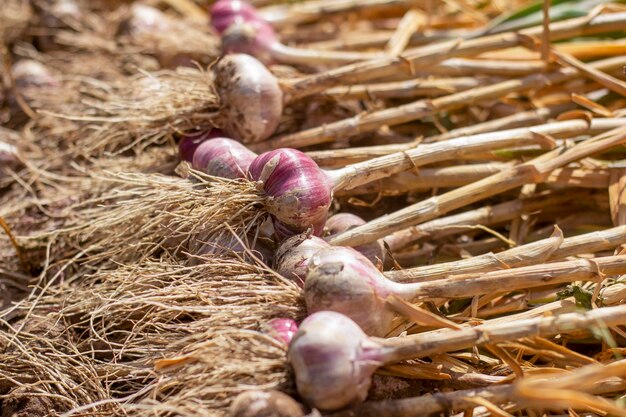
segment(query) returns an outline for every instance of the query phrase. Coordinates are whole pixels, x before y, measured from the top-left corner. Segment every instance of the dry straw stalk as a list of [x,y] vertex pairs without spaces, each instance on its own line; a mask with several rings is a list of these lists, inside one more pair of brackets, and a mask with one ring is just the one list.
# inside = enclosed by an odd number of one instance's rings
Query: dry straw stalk
[[400,271],[390,271],[385,274],[388,278],[398,281],[409,281],[418,282],[431,281],[456,275],[471,274],[502,269],[515,268],[523,266],[537,264],[553,260],[561,259],[583,253],[592,253],[613,249],[626,242],[626,226],[619,226],[614,228],[567,238],[563,238],[562,232],[557,228],[554,235],[550,238],[520,246],[498,253],[489,253],[454,262],[437,264]]
[[[396,125],[428,117],[443,111],[451,111],[483,100],[496,99],[514,92],[536,89],[565,82],[578,77],[578,71],[571,68],[563,68],[548,73],[532,74],[520,79],[507,80],[491,85],[483,86],[433,99],[425,99],[395,107],[359,115],[322,126],[299,132],[278,137],[265,142],[261,146],[265,149],[284,147],[303,147],[336,140],[353,136],[363,133],[374,131],[385,125]],[[594,62],[590,64],[593,68],[603,71],[609,71],[623,66],[626,62],[626,57],[617,57]]]
[[587,140],[567,150],[557,149],[528,162],[516,166],[471,184],[407,207],[397,212],[375,220],[334,237],[330,242],[334,245],[341,245],[354,246],[374,241],[387,235],[415,224],[422,223],[464,206],[521,186],[525,184],[540,183],[544,181],[553,170],[591,155],[596,154],[626,142],[626,131],[622,128],[618,128],[601,136]]
[[[521,45],[529,37],[542,35],[543,26],[538,26],[523,30],[519,33],[511,32],[468,40],[456,39],[422,47],[407,51],[399,58],[385,58],[346,66],[325,72],[300,80],[290,81],[286,86],[290,91],[290,100],[318,93],[332,87],[344,85],[356,84],[364,81],[392,76],[400,70],[405,70],[409,75],[416,69],[432,66],[446,59],[456,56],[471,56],[494,50]],[[596,16],[586,16],[561,22],[553,23],[550,27],[551,40],[555,41],[575,37],[621,30],[626,20],[626,13],[616,13]]]
[[[432,394],[419,397],[383,402],[371,402],[329,415],[329,417],[347,417],[357,415],[365,417],[381,416],[386,417],[404,417],[427,416],[437,413],[448,413],[474,409],[478,405],[475,398],[482,398],[494,404],[505,404],[511,402],[517,403],[521,406],[530,406],[529,400],[535,400],[534,406],[538,408],[558,408],[569,409],[575,404],[571,402],[563,406],[554,403],[557,397],[550,395],[537,402],[537,394],[544,390],[554,394],[552,390],[559,388],[571,390],[570,394],[581,396],[585,393],[594,394],[607,394],[620,391],[626,388],[624,381],[615,377],[624,375],[624,360],[608,365],[591,364],[576,370],[572,373],[562,372],[541,376],[537,378],[523,379],[513,384]],[[622,415],[623,411],[615,408],[616,404],[608,405],[612,407],[607,410]],[[581,409],[590,410],[587,406]],[[580,402],[575,405],[580,407]]]

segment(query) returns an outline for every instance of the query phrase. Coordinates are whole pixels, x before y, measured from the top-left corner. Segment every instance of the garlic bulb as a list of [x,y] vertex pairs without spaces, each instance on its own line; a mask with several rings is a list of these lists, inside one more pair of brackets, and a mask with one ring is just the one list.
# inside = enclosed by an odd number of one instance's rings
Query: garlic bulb
[[386,298],[391,295],[401,295],[405,284],[398,284],[386,279],[368,259],[354,249],[346,247],[330,247],[319,251],[310,259],[304,290],[305,301],[309,314],[326,309],[344,314],[354,320],[368,335],[385,336],[392,330],[392,321],[397,314],[386,306]]
[[283,93],[277,79],[273,75],[260,61],[248,55],[242,54],[233,54],[223,57],[214,67],[215,81],[223,106],[220,113],[220,127],[230,136],[245,143],[258,142],[266,139],[274,133],[279,124],[283,110]]
[[320,170],[316,163],[302,152],[292,149],[279,149],[259,155],[250,166],[249,172],[253,180],[261,181],[267,197],[266,202],[266,209],[272,215],[277,235],[284,237],[303,232],[312,227],[313,233],[318,236],[322,233],[332,199],[332,185],[324,172]]
[[261,330],[265,333],[287,346],[291,343],[291,341],[298,330],[298,326],[296,322],[292,319],[286,318],[276,318],[265,323],[261,326]]
[[239,0],[219,0],[210,8],[211,23],[218,33],[222,34],[225,31],[232,25],[239,22],[259,21],[263,19],[254,7],[245,1]]
[[192,160],[192,167],[209,175],[232,179],[245,177],[248,169],[250,165],[257,155],[248,149],[242,144],[231,139],[221,137],[203,141],[197,148],[194,153]]
[[178,146],[181,160],[192,162],[195,151],[204,141],[215,138],[224,137],[224,133],[218,129],[211,129],[211,130],[191,132],[185,134],[180,140]]
[[304,417],[304,408],[293,399],[287,395],[278,391],[267,391],[251,390],[239,394],[230,407],[230,411],[229,415],[232,417]]
[[322,311],[311,315],[303,321],[289,348],[288,359],[294,368],[298,392],[308,404],[323,410],[333,410],[364,401],[371,383],[371,376],[385,361],[385,351],[380,344],[368,338],[358,325],[348,318],[336,312]]
[[303,287],[309,262],[314,254],[321,250],[330,246],[323,239],[313,236],[296,235],[286,240],[280,245],[275,254],[274,270],[281,275],[286,278],[294,280],[297,284]]

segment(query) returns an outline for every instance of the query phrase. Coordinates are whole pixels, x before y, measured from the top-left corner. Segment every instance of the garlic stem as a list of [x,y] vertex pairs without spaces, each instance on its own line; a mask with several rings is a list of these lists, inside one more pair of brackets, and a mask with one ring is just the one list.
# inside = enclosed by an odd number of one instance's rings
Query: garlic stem
[[584,141],[567,150],[560,148],[543,155],[528,162],[510,168],[479,181],[407,207],[399,211],[374,220],[367,224],[345,232],[331,239],[330,243],[334,245],[359,245],[379,239],[391,233],[435,218],[441,215],[464,206],[521,186],[525,184],[544,182],[553,170],[575,161],[601,152],[626,142],[626,130],[622,128],[617,128],[599,136]]
[[279,42],[273,42],[270,47],[270,54],[274,61],[285,64],[298,65],[320,65],[329,64],[342,65],[358,61],[363,61],[380,58],[383,55],[379,53],[340,51],[316,50],[305,48],[298,48],[285,45]]
[[391,7],[406,9],[414,4],[414,0],[313,0],[305,2],[292,4],[281,4],[265,7],[259,10],[260,15],[268,22],[279,27],[286,24],[297,24],[311,22],[319,19],[332,13],[352,13],[362,10],[375,11],[388,9]]
[[[448,111],[462,108],[473,102],[501,97],[514,92],[536,89],[568,81],[578,76],[578,72],[571,68],[562,68],[546,74],[542,73],[529,75],[523,78],[510,80],[432,99],[424,99],[396,107],[359,115],[322,126],[303,131],[274,138],[261,144],[266,148],[279,147],[303,147],[337,140],[376,130],[383,125],[391,126],[406,123],[433,115],[441,111]],[[595,62],[591,65],[596,69],[605,71],[623,66],[626,62],[626,57],[617,57]]]
[[[341,67],[298,80],[289,83],[290,99],[292,100],[315,94],[332,87],[359,83],[364,81],[396,75],[400,70],[410,73],[416,69],[429,67],[451,57],[468,56],[473,56],[490,51],[523,44],[525,36],[540,36],[544,27],[540,25],[517,32],[511,32],[467,40],[458,39],[441,42],[406,51],[401,58],[383,58]],[[550,34],[552,42],[575,37],[622,30],[626,21],[626,13],[614,13],[592,16],[587,16],[554,23],[550,25]]]
[[[352,196],[366,194],[379,194],[383,196],[395,196],[417,191],[422,191],[434,188],[447,188],[464,186],[494,174],[510,166],[512,164],[494,162],[494,163],[462,165],[448,167],[420,169],[418,173],[412,172],[405,172],[386,179],[382,182],[366,184],[351,190],[338,191],[335,196]],[[558,186],[567,186],[585,188],[600,189],[608,187],[611,168],[605,169],[587,169],[561,168],[552,172],[545,181],[545,185]]]
[[567,333],[600,326],[609,327],[626,324],[626,306],[616,306],[597,309],[582,313],[570,313],[557,316],[522,320],[516,320],[514,326],[509,321],[491,325],[487,324],[459,330],[432,332],[408,336],[404,338],[398,338],[379,340],[380,345],[393,350],[388,357],[390,362],[425,357],[438,352],[459,350],[486,343],[496,343],[530,336],[537,337],[546,337],[561,333]]
[[626,242],[626,225],[609,229],[580,235],[563,239],[560,230],[552,237],[496,253],[489,253],[462,260],[412,268],[404,270],[384,272],[386,277],[397,282],[422,282],[433,281],[458,275],[471,274],[511,268],[516,268],[532,264],[562,259],[582,253],[593,253],[613,249]]
[[422,96],[427,96],[431,97],[454,93],[485,85],[489,85],[503,80],[493,77],[461,77],[455,78],[421,79],[423,78],[384,83],[360,85],[354,85],[343,87],[336,87],[328,90],[323,94],[343,100],[352,99],[367,100],[405,98],[410,98]]
[[[410,149],[421,143],[431,143],[466,136],[521,127],[528,127],[541,124],[563,112],[576,108],[573,102],[554,106],[535,109],[505,117],[451,130],[447,132],[417,140],[409,143],[381,145],[362,147],[353,147],[342,149],[337,149],[305,152],[321,166],[328,167],[344,166],[350,163],[358,162],[372,158]],[[599,98],[597,94],[588,97],[594,101]]]
[[494,292],[509,292],[527,288],[531,288],[577,281],[590,281],[597,280],[599,276],[612,276],[626,273],[626,256],[613,256],[588,259],[582,259],[508,269],[493,271],[478,275],[457,276],[439,280],[411,284],[411,294],[414,299],[461,298],[466,298]]
[[581,199],[581,194],[569,192],[557,192],[539,193],[531,198],[517,199],[493,205],[486,205],[479,208],[443,217],[399,231],[386,237],[385,241],[393,252],[397,252],[406,247],[423,239],[437,240],[457,233],[461,230],[465,230],[463,226],[483,225],[488,226],[495,225],[511,220],[517,216],[537,212],[544,212],[554,207],[558,210],[562,210],[563,204],[570,202],[575,199]]
[[543,147],[550,148],[552,143],[549,137],[572,137],[587,133],[606,131],[621,126],[626,126],[626,118],[621,119],[596,119],[590,123],[585,120],[573,120],[558,122],[527,128],[521,128],[458,138],[432,144],[423,144],[402,152],[398,152],[347,166],[341,169],[329,171],[329,175],[334,181],[336,190],[349,190],[367,183],[424,165],[451,159],[456,159],[469,154],[482,152],[505,147],[519,146],[528,143],[538,143]]

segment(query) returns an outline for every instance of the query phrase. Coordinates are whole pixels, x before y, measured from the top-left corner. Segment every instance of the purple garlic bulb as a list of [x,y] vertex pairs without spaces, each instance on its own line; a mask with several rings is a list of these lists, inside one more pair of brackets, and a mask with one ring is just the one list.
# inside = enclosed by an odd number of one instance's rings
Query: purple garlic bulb
[[192,167],[209,175],[231,179],[240,178],[244,178],[250,165],[257,155],[248,149],[242,144],[234,140],[222,137],[207,140],[201,143],[196,149],[192,159]]
[[314,236],[309,236],[297,235],[286,240],[280,245],[275,254],[274,270],[281,275],[286,278],[293,280],[303,288],[309,263],[314,254],[323,249],[331,246],[324,240]]
[[264,391],[253,390],[240,393],[231,405],[229,415],[232,417],[304,417],[304,411],[302,406],[293,399],[287,395],[278,391]]
[[311,315],[303,321],[289,348],[288,359],[294,369],[298,392],[307,403],[323,410],[335,410],[365,400],[371,383],[371,376],[385,361],[385,350],[380,344],[368,338],[358,325],[348,318],[338,313],[327,311],[321,311]]
[[270,64],[274,62],[272,51],[278,40],[273,27],[264,21],[260,20],[254,20],[250,21],[233,23],[223,34],[222,39],[222,51],[224,54],[243,53],[254,56],[262,62],[266,64]]
[[283,110],[283,93],[277,79],[261,62],[251,56],[243,54],[234,54],[223,57],[214,67],[215,81],[222,104],[220,123],[222,128],[229,136],[246,143],[259,142],[266,139],[272,135],[279,125]]
[[262,21],[263,19],[256,9],[246,1],[236,0],[218,0],[211,8],[210,12],[211,18],[211,23],[217,32],[221,34],[233,24],[239,22]]
[[276,318],[264,323],[261,327],[262,331],[272,337],[276,340],[282,343],[287,347],[291,342],[291,341],[298,330],[298,325],[294,320],[287,318]]
[[188,133],[181,138],[179,142],[179,152],[181,159],[188,162],[192,162],[194,153],[200,144],[207,140],[220,137],[224,137],[224,133],[218,129],[211,129],[211,130],[192,132]]
[[318,251],[310,261],[304,289],[304,295],[307,311],[311,313],[323,310],[329,310],[341,313],[349,317],[357,323],[367,335],[385,336],[393,329],[392,322],[397,314],[386,306],[386,299],[391,295],[396,295],[404,298],[404,290],[411,288],[404,284],[399,284],[386,279],[368,259],[354,249],[347,247],[330,247]]
[[[332,236],[362,225],[366,223],[362,218],[350,213],[338,213],[329,218],[326,223],[325,228],[329,236]],[[385,252],[383,243],[379,240],[371,243],[355,247],[354,248],[374,264],[380,262],[384,262],[384,256]]]
[[272,216],[277,234],[282,237],[291,236],[298,233],[303,233],[312,227],[314,235],[318,236],[322,233],[332,199],[332,184],[327,176],[310,157],[295,149],[279,149],[260,154],[250,165],[249,172],[253,180],[261,181],[266,195],[266,209]]

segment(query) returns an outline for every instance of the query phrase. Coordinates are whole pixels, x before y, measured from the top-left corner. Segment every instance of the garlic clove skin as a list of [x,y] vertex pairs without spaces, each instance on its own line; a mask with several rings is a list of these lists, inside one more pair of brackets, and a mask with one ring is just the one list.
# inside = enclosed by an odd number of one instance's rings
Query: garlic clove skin
[[280,122],[283,110],[283,93],[277,79],[261,62],[251,56],[243,54],[233,54],[223,57],[213,68],[216,86],[222,102],[221,116],[219,120],[221,127],[227,135],[244,143],[250,143],[259,142],[268,138],[275,132]]
[[244,178],[250,165],[257,155],[248,149],[243,144],[228,138],[221,137],[207,140],[202,142],[195,151],[192,160],[192,167],[209,175],[231,179]]
[[260,330],[287,346],[288,346],[298,330],[298,325],[293,319],[285,318],[275,318],[262,325]]
[[303,321],[289,348],[288,359],[294,369],[298,391],[307,404],[322,410],[336,410],[365,400],[371,383],[371,376],[385,361],[385,351],[380,344],[368,338],[358,325],[348,318],[336,312],[322,311],[311,315]]
[[307,310],[310,314],[318,311],[327,310],[338,312],[348,316],[358,324],[366,334],[383,337],[392,330],[392,321],[396,314],[386,307],[385,301],[388,296],[396,293],[395,288],[396,284],[385,279],[371,262],[356,250],[346,247],[331,247],[318,251],[311,259],[305,281],[304,296]]
[[277,149],[260,155],[251,163],[249,171],[250,175],[253,180],[262,182],[264,191],[267,196],[265,205],[268,212],[272,215],[277,235],[282,238],[305,232],[312,227],[314,235],[319,236],[322,232],[332,200],[332,184],[327,176],[310,157],[295,149]]
[[237,53],[243,53],[254,56],[262,62],[267,65],[274,63],[272,51],[274,45],[278,42],[276,34],[273,28],[265,22],[260,20],[252,20],[254,21],[240,22],[233,23],[223,34],[222,39],[222,51],[224,54]]
[[280,245],[275,254],[274,270],[285,278],[292,280],[302,287],[304,286],[308,265],[313,255],[322,249],[331,247],[326,241],[315,236],[309,236],[297,235],[286,240]]
[[210,9],[211,24],[220,35],[229,28],[232,24],[239,22],[258,21],[262,21],[263,19],[254,6],[245,1],[237,0],[219,0]]
[[304,417],[304,410],[302,406],[289,396],[279,391],[268,391],[250,390],[242,393],[238,395],[231,405],[229,415],[232,417]]
[[204,141],[215,138],[224,137],[224,133],[218,129],[211,129],[211,130],[192,132],[188,133],[181,138],[178,145],[181,160],[189,162],[193,162],[193,156],[196,150]]
[[[350,213],[339,213],[330,217],[326,222],[325,229],[329,237],[346,231],[366,223],[362,218]],[[353,248],[362,254],[371,262],[375,264],[384,262],[385,250],[382,241],[379,240],[365,245],[355,247]]]

